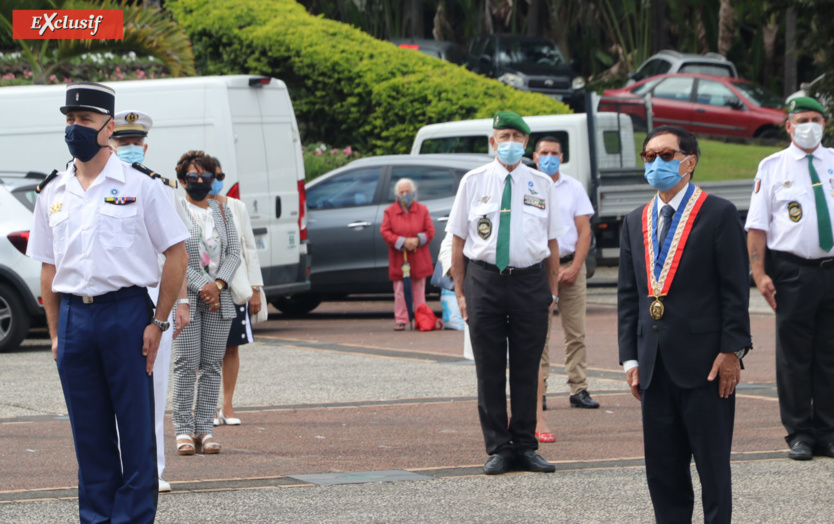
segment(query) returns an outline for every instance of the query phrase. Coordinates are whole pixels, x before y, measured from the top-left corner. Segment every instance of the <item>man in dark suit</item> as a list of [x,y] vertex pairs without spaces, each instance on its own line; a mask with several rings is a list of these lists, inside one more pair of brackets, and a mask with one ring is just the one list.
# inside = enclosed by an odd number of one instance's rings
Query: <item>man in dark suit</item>
[[730,523],[732,507],[730,457],[735,409],[734,389],[740,379],[740,360],[750,348],[748,263],[744,233],[735,207],[730,202],[708,195],[690,183],[699,155],[698,141],[691,133],[675,127],[658,127],[646,137],[641,155],[645,163],[647,182],[659,191],[649,204],[630,213],[624,220],[621,243],[618,290],[618,329],[620,358],[633,394],[642,404],[646,474],[657,523],[691,522],[694,499],[689,463],[694,455],[702,486],[705,521],[709,523]]

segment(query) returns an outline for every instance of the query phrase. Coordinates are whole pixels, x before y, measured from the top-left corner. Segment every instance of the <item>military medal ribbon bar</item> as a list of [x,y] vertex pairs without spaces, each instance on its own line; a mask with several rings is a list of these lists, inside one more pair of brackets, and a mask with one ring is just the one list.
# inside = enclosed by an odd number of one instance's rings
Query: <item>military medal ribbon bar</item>
[[686,204],[678,208],[669,227],[669,232],[675,232],[660,243],[657,238],[657,197],[653,198],[644,208],[642,226],[649,298],[654,299],[649,309],[651,317],[655,320],[661,319],[665,311],[665,307],[661,299],[667,295],[676,274],[682,254],[697,215],[707,196],[699,187],[689,185],[683,199]]

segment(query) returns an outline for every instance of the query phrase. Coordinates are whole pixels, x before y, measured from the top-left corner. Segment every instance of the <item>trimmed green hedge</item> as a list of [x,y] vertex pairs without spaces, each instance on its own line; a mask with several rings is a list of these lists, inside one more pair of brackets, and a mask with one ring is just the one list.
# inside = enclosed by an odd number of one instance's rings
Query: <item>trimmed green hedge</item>
[[416,131],[423,125],[440,122],[492,117],[498,110],[510,110],[526,115],[569,113],[567,106],[543,95],[519,91],[446,62],[378,40],[351,26],[308,14],[302,6],[293,0],[170,0],[165,3],[191,38],[198,68],[204,74],[256,74],[273,76],[286,82],[290,88],[294,106],[306,142],[319,141],[339,146],[352,145],[369,154],[408,153]]

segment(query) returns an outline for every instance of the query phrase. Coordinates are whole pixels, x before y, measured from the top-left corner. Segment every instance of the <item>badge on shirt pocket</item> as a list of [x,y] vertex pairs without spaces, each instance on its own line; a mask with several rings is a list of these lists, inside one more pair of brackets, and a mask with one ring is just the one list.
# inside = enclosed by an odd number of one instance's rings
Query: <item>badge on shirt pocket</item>
[[802,208],[799,202],[795,201],[789,202],[787,207],[790,219],[794,222],[799,222],[802,218],[803,214],[802,213]]
[[531,195],[524,195],[524,205],[531,206],[535,207],[542,210],[546,210],[546,203],[545,199],[535,197]]
[[480,237],[485,240],[489,238],[492,232],[492,223],[490,219],[483,217],[478,221],[477,226],[477,232]]

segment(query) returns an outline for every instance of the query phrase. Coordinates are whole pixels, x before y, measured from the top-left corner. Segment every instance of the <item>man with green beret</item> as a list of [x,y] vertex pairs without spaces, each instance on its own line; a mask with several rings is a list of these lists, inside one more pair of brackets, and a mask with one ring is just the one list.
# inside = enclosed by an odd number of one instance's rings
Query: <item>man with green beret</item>
[[[461,181],[446,229],[453,236],[451,272],[455,283],[455,291],[462,315],[469,325],[478,383],[478,411],[489,458],[484,467],[485,474],[502,474],[515,467],[524,471],[553,472],[556,468],[536,453],[538,442],[535,436],[538,370],[547,332],[549,308],[558,301],[559,249],[557,239],[563,230],[553,184],[548,176],[523,164],[522,160],[531,130],[518,113],[500,112],[495,115],[490,145],[498,155],[493,162],[469,172]],[[508,417],[506,395],[506,372],[508,354],[512,417]]]
[[826,121],[823,106],[812,97],[799,97],[789,101],[786,127],[792,142],[788,148],[761,161],[755,181],[746,226],[748,233],[748,247],[753,274],[758,289],[776,313],[776,359],[777,385],[782,423],[787,431],[786,440],[790,448],[788,456],[796,460],[811,460],[814,454],[834,457],[834,233],[834,150],[820,145]]

